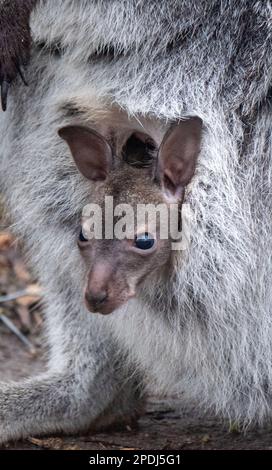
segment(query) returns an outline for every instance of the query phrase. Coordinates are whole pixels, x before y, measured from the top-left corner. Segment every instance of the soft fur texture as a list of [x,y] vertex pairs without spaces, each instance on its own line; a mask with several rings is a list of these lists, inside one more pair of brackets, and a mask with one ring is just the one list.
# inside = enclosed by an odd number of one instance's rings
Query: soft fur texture
[[[29,89],[16,82],[6,115],[0,114],[1,150],[1,177],[16,232],[24,238],[35,269],[47,293],[46,319],[50,351],[49,369],[44,375],[17,385],[5,385],[0,393],[0,433],[2,440],[25,435],[63,430],[68,432],[85,429],[106,410],[121,416],[135,410],[140,390],[136,383],[146,384],[152,391],[178,393],[183,400],[195,400],[203,410],[209,408],[246,426],[252,423],[263,423],[271,419],[272,351],[271,281],[272,277],[271,198],[271,139],[272,9],[270,1],[170,0],[166,2],[135,0],[91,1],[55,0],[38,6],[32,17],[32,33],[36,44],[27,74]],[[106,318],[89,314],[82,304],[84,269],[76,244],[81,210],[84,204],[91,201],[92,187],[77,171],[67,148],[57,136],[57,129],[65,124],[78,123],[97,125],[106,133],[109,127],[122,129],[121,136],[125,141],[129,129],[143,128],[159,143],[168,121],[198,114],[203,120],[205,128],[196,176],[187,191],[187,196],[195,215],[190,249],[177,255],[172,279],[149,279],[140,298]],[[123,109],[112,119],[112,109]]]

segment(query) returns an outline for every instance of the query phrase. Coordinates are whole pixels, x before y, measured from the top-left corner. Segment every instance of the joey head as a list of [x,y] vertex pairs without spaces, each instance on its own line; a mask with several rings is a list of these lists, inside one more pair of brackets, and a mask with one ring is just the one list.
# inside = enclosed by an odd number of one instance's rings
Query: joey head
[[[151,204],[156,207],[160,204],[165,204],[168,209],[172,203],[181,205],[184,197],[185,187],[193,177],[200,148],[202,121],[196,116],[171,126],[166,133],[157,151],[157,156],[150,167],[141,169],[131,166],[113,154],[112,148],[105,138],[93,130],[79,126],[67,126],[59,130],[60,137],[66,141],[79,171],[87,178],[95,183],[92,202],[103,208],[106,196],[113,196],[113,209],[122,204],[129,205],[133,212],[132,226],[126,227],[127,236],[123,239],[113,234],[113,238],[91,239],[81,230],[78,241],[79,248],[87,264],[88,272],[85,289],[85,302],[88,309],[92,312],[107,314],[112,312],[138,293],[146,277],[156,273],[170,274],[172,248],[171,234],[166,238],[160,237],[160,220],[156,217],[152,224],[137,218],[137,209],[139,204]],[[120,214],[114,211],[113,224],[120,220]],[[102,228],[106,221],[104,211],[102,211]]]

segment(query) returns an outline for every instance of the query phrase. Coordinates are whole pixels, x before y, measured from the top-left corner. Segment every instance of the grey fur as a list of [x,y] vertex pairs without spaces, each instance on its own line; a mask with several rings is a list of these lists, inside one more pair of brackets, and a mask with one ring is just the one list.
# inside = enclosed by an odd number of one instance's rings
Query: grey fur
[[[121,412],[134,411],[140,389],[133,387],[143,373],[147,379],[140,383],[157,392],[179,393],[183,400],[196,400],[202,409],[213,409],[225,417],[236,420],[244,426],[271,421],[272,351],[271,280],[272,276],[271,199],[271,141],[272,9],[270,1],[205,1],[192,0],[160,2],[154,1],[127,1],[57,0],[39,5],[31,20],[34,42],[45,42],[42,50],[35,48],[28,72],[29,89],[18,83],[14,88],[6,115],[0,115],[1,149],[1,180],[17,234],[23,237],[40,281],[47,291],[46,321],[50,354],[49,366],[45,376],[18,384],[3,385],[0,395],[0,434],[3,441],[11,438],[60,430],[71,432],[87,428],[106,408],[112,414],[118,410],[116,396],[121,397]],[[66,148],[57,135],[57,128],[69,123],[96,124],[106,131],[112,106],[123,108],[120,118],[123,140],[131,129],[144,127],[158,143],[169,120],[197,114],[204,120],[205,132],[196,175],[186,194],[196,216],[190,250],[177,259],[171,280],[154,280],[146,285],[141,299],[129,302],[126,307],[106,318],[89,315],[82,305],[83,265],[76,247],[76,240],[82,206],[90,201],[92,188],[78,173]]]

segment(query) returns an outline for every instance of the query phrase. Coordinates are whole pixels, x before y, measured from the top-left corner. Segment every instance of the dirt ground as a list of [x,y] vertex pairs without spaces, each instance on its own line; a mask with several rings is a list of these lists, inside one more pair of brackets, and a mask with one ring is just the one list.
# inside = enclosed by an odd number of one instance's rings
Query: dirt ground
[[[54,436],[41,438],[33,436],[23,441],[6,444],[1,449],[21,449],[40,450],[44,449],[95,450],[115,450],[119,449],[146,450],[225,449],[266,449],[272,450],[272,429],[250,431],[244,434],[234,430],[230,431],[228,425],[221,422],[213,416],[200,417],[195,411],[193,406],[188,409],[180,409],[180,402],[173,398],[167,398],[151,397],[148,402],[145,414],[141,417],[136,428],[125,427],[107,432],[67,437]],[[42,326],[42,316],[40,304],[40,295],[37,286],[26,269],[17,249],[15,241],[8,235],[0,232],[0,318],[9,319],[32,345],[25,345],[10,329],[7,325],[0,319],[0,381],[16,380],[29,375],[34,375],[43,368],[44,361],[41,336]],[[11,295],[23,289],[28,289],[26,296],[9,301],[3,300],[3,296]]]

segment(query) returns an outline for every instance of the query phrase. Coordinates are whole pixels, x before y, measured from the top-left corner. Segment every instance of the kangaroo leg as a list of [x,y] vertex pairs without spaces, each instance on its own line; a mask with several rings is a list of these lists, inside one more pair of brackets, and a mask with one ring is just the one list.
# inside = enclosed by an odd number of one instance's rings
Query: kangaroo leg
[[27,64],[30,56],[31,40],[30,25],[29,27],[30,14],[35,5],[38,0],[0,0],[0,74],[1,100],[2,108],[5,112],[7,105],[7,99],[9,86],[19,73],[22,80],[26,84],[21,68],[22,66]]
[[60,296],[57,303],[57,296],[52,297],[54,307],[48,310],[49,320],[47,327],[51,349],[51,355],[47,371],[35,378],[27,379],[18,383],[0,383],[0,442],[26,437],[30,435],[38,435],[59,432],[70,433],[84,431],[90,427],[97,428],[100,424],[107,425],[137,412],[139,395],[135,376],[131,379],[128,372],[123,366],[116,352],[116,346],[107,330],[106,319],[101,316],[90,315],[87,311],[78,309],[73,311],[73,305],[62,305],[63,297],[69,298],[69,292]]

